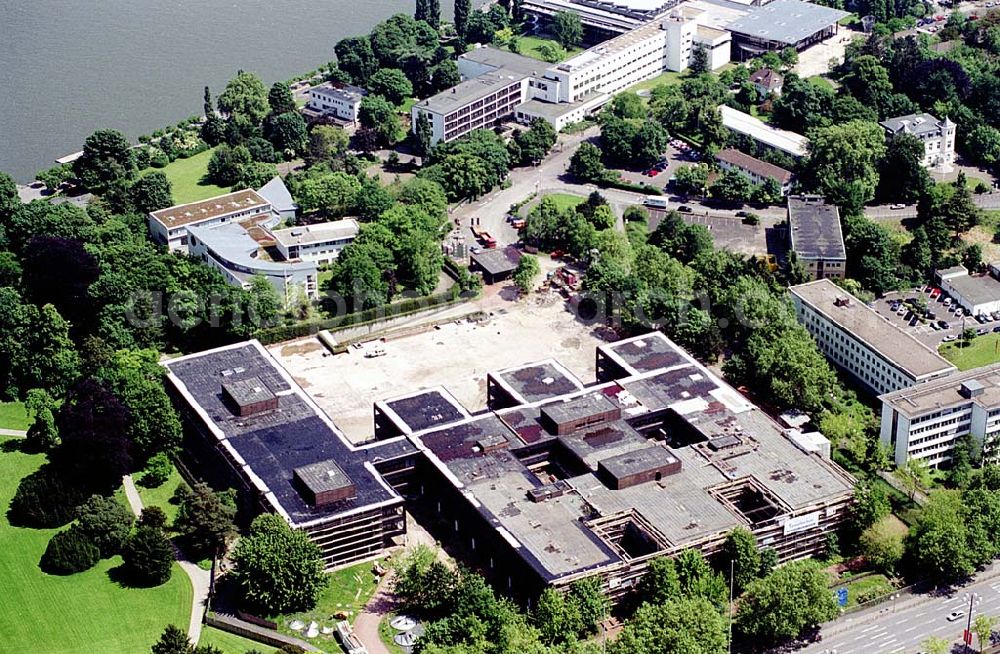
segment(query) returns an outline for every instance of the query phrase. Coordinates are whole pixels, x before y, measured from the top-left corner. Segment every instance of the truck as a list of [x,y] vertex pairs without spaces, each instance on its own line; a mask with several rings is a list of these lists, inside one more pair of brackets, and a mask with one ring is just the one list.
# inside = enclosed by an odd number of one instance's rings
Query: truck
[[643,204],[648,207],[658,209],[666,209],[668,206],[668,201],[666,198],[658,196],[646,196],[643,201]]
[[491,236],[488,232],[480,231],[479,238],[486,249],[492,249],[497,247],[497,242],[495,238]]

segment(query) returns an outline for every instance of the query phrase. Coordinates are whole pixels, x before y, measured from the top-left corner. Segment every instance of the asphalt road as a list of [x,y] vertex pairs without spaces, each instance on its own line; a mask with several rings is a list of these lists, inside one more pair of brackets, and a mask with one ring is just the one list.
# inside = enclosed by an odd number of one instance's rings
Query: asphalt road
[[[866,217],[873,220],[890,220],[911,218],[915,218],[917,215],[916,205],[907,205],[901,209],[890,209],[890,205],[873,205],[865,207],[864,213]],[[1000,193],[994,192],[990,193],[973,195],[973,201],[978,208],[986,210],[1000,210]]]
[[1000,569],[995,565],[977,577],[980,581],[947,594],[903,596],[895,604],[888,602],[863,612],[852,614],[823,627],[820,641],[797,651],[803,654],[886,654],[921,652],[921,642],[932,635],[960,644],[967,622],[967,615],[956,621],[948,622],[947,617],[952,610],[968,611],[969,601],[962,594],[973,592],[980,596],[979,604],[974,608],[974,614],[1000,615]]

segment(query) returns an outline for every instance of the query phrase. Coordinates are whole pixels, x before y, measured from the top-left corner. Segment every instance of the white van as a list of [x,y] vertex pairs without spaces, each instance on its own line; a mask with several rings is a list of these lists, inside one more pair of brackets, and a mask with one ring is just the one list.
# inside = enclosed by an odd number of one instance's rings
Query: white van
[[646,196],[643,202],[644,205],[648,207],[660,209],[666,209],[668,206],[668,202],[667,198],[658,196]]

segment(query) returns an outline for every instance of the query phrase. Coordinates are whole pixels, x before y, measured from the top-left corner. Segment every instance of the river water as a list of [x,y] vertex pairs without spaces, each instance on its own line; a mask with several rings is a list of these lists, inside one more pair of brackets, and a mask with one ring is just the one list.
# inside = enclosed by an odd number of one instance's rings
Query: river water
[[[376,23],[397,12],[413,12],[412,0],[0,0],[0,167],[21,182],[30,181],[37,170],[51,166],[55,158],[80,149],[85,138],[97,128],[112,127],[133,138],[201,112],[203,88],[209,84],[215,98],[239,68],[258,73],[268,83],[312,70],[334,58],[333,45],[344,36],[367,33]],[[444,0],[441,9],[450,18],[452,2]]]

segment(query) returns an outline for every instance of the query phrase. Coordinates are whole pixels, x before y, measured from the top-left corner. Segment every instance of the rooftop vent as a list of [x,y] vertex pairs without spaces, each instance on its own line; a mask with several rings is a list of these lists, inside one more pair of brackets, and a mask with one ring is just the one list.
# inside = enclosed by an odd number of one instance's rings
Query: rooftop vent
[[302,497],[311,505],[318,508],[330,505],[336,502],[353,498],[357,496],[357,489],[350,477],[332,460],[326,460],[294,469],[294,481]]
[[223,382],[222,387],[224,398],[234,409],[237,415],[242,416],[254,415],[264,411],[276,409],[278,405],[278,399],[258,377],[251,377],[246,379]]
[[984,393],[985,388],[978,380],[969,380],[962,383],[960,389],[960,394],[965,398],[969,399],[980,396]]
[[848,297],[841,296],[834,299],[834,305],[838,307],[848,307],[852,304]]

